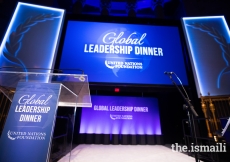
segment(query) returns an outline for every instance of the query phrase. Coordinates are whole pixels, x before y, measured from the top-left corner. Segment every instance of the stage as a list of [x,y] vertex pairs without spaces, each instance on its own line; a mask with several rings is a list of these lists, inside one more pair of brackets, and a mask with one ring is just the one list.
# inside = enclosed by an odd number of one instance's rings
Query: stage
[[[72,151],[71,162],[151,162],[155,161],[160,162],[194,162],[195,160],[194,158],[187,155],[183,153],[176,152],[172,152],[171,148],[161,145],[104,145],[82,144],[75,147]],[[69,154],[59,160],[58,162],[69,162]]]

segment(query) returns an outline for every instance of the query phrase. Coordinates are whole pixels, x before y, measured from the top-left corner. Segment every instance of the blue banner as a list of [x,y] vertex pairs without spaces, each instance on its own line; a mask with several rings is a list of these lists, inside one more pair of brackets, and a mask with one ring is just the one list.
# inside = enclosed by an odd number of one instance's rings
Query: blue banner
[[60,88],[60,84],[36,83],[20,82],[17,87],[9,112],[3,132],[1,136],[0,147],[0,161],[3,162],[43,162],[49,161],[49,157],[50,145],[52,138],[53,130],[55,122],[56,116],[57,105],[59,97]]
[[109,96],[91,96],[92,100],[93,108],[89,109],[83,107],[82,112],[80,129],[80,133],[84,133],[93,134],[91,133],[100,134],[137,134],[146,135],[144,134],[151,135],[161,135],[161,128],[159,111],[158,102],[157,98],[145,97]]
[[187,17],[183,18],[183,23],[185,35],[187,36],[187,45],[190,50],[190,56],[192,63],[193,71],[197,89],[198,96],[212,96],[229,95],[230,93],[230,47],[229,49],[230,35],[229,28],[224,17],[225,16],[212,16],[208,17]]
[[[0,47],[0,67],[12,67],[17,68],[17,71],[21,70],[22,72],[33,71],[39,71],[33,69],[39,69],[43,72],[48,72],[54,66],[57,46],[59,41],[60,32],[62,28],[63,20],[65,11],[63,9],[59,9],[48,7],[30,4],[24,3],[19,2],[16,8],[6,33]],[[4,68],[1,70],[10,70],[15,71],[15,69]]]

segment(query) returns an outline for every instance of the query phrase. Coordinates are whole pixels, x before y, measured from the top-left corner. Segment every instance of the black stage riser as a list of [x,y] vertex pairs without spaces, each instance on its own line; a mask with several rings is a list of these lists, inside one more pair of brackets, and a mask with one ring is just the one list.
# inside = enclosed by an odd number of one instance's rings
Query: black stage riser
[[77,143],[80,144],[110,144],[119,145],[117,144],[126,145],[155,145],[155,144],[159,145],[163,145],[164,143],[163,136],[161,135],[127,135],[109,134],[79,134],[77,138]]

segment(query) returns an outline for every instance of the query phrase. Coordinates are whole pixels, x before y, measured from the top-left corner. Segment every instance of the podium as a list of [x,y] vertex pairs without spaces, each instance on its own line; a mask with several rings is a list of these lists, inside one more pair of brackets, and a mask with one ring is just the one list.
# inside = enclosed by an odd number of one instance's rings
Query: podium
[[[71,156],[71,152],[73,139],[74,127],[76,112],[77,107],[92,107],[87,75],[81,74],[44,73],[38,72],[26,72],[4,71],[0,71],[0,90],[11,102],[10,108],[0,140],[0,161],[9,162],[48,162],[50,158],[52,142],[54,131],[54,127],[60,127],[55,124],[57,117],[57,110],[61,108],[63,109],[67,108],[72,110],[72,116],[67,119],[71,123],[66,129],[70,126],[72,130],[68,136],[70,143],[69,152],[69,156]],[[60,136],[67,135],[65,131]],[[68,117],[61,116],[60,118],[64,119]]]

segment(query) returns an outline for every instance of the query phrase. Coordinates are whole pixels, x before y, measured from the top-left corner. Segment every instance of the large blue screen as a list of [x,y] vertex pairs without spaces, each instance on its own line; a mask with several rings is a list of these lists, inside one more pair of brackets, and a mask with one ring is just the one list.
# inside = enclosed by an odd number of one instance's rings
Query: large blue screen
[[[178,28],[174,26],[160,26],[144,25],[128,24],[108,23],[73,21],[69,21],[67,26],[59,69],[82,69],[89,78],[89,82],[120,83],[143,84],[172,84],[169,78],[164,75],[164,71],[172,71],[177,74],[185,85],[188,85],[187,80],[185,67]],[[69,73],[73,73],[70,70]]]

